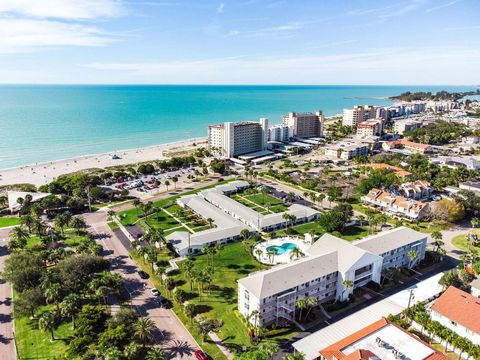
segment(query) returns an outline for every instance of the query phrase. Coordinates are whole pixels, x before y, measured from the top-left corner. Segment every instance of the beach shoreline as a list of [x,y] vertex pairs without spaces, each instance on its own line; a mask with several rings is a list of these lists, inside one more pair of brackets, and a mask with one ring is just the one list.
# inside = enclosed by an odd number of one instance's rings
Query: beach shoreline
[[[165,152],[181,152],[207,145],[207,137],[198,137],[185,140],[139,148],[117,150],[104,153],[88,155],[83,155],[75,157],[9,168],[0,169],[0,186],[29,183],[38,186],[49,183],[59,176],[62,175],[90,169],[104,169],[110,167],[117,166],[134,165],[138,163],[170,158]],[[120,159],[113,159],[112,155],[117,155]]]

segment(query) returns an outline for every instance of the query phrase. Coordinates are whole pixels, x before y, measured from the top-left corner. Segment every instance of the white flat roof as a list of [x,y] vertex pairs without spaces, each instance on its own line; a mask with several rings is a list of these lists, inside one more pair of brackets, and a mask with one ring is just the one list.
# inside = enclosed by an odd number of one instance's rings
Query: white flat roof
[[437,283],[443,274],[439,273],[409,288],[375,303],[320,330],[294,343],[293,346],[296,350],[305,354],[305,360],[312,360],[319,357],[319,351],[362,329],[383,317],[386,317],[391,314],[397,314],[407,308],[410,291],[413,291],[414,296],[411,305],[424,301],[442,292],[443,288]]
[[269,155],[272,155],[273,153],[272,151],[266,150],[261,150],[263,151],[259,151],[242,155],[238,156],[239,159],[245,160],[252,159]]
[[[358,350],[369,350],[381,359],[384,360],[397,360],[392,350],[396,350],[404,354],[406,359],[413,360],[422,360],[433,354],[434,350],[423,343],[415,340],[412,336],[393,325],[389,324],[370,334],[356,342],[341,350],[344,354],[349,355]],[[384,345],[378,344],[376,339],[379,338],[387,344]]]

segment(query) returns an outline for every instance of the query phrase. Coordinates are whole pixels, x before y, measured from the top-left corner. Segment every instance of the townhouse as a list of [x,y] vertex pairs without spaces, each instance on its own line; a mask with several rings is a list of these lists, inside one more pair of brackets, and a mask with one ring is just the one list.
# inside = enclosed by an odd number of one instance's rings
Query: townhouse
[[375,188],[372,188],[369,193],[362,198],[365,205],[373,206],[390,215],[405,218],[412,221],[420,219],[427,215],[429,207],[427,203],[392,194]]
[[400,184],[397,190],[408,199],[420,200],[429,198],[432,194],[433,190],[429,182],[425,181],[417,180],[417,181]]
[[[370,282],[380,283],[382,270],[389,268],[396,268],[404,266],[413,266],[424,258],[427,241],[427,237],[423,234],[405,227],[401,227],[355,242],[349,242],[326,233],[309,248],[305,257],[287,264],[279,265],[267,270],[254,273],[238,281],[238,309],[243,316],[253,323],[257,322],[265,326],[293,321],[295,317],[296,303],[299,298],[316,297],[319,303],[335,300],[346,301],[354,289],[364,286]],[[404,262],[410,250],[415,250],[417,255],[414,261]],[[344,287],[345,279],[352,283],[353,287]],[[259,315],[252,320],[251,313]]]
[[393,149],[402,148],[412,153],[425,154],[432,153],[434,149],[430,146],[425,144],[417,143],[408,140],[404,138],[397,140],[386,142],[381,145],[383,149],[388,151]]

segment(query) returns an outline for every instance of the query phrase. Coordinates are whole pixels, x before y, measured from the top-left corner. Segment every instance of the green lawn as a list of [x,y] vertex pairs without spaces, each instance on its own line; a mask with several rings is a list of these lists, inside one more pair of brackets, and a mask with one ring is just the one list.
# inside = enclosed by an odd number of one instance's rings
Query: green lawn
[[107,224],[112,231],[114,231],[118,229],[119,229],[119,227],[116,222],[112,221],[108,221],[110,222],[107,222]]
[[[368,226],[353,226],[345,228],[343,233],[339,234],[339,237],[349,241],[360,239],[368,235]],[[327,232],[316,222],[311,222],[309,223],[301,224],[293,227],[293,234],[297,234],[302,235],[309,233],[320,236]],[[284,236],[288,235],[285,230],[281,230],[276,233],[276,236]]]
[[[461,234],[456,236],[452,239],[452,244],[456,247],[464,251],[467,251],[468,249],[468,242],[466,236],[466,232],[465,234]],[[480,229],[476,229],[472,231],[478,236],[480,236]]]
[[280,212],[284,211],[288,209],[288,206],[285,205],[283,201],[272,196],[268,194],[262,195],[264,194],[259,193],[258,194],[246,195],[244,195],[244,197],[253,202],[261,206],[265,207],[274,212]]
[[[267,268],[268,267],[259,263],[250,255],[246,253],[241,243],[233,243],[225,246],[224,250],[215,257],[213,264],[215,270],[212,281],[212,289],[200,295],[197,286],[191,291],[189,280],[181,273],[171,277],[175,282],[177,287],[185,290],[190,298],[189,302],[198,306],[199,312],[204,317],[223,320],[224,324],[221,329],[219,336],[227,346],[237,349],[243,344],[249,346],[250,342],[245,327],[235,313],[237,306],[237,280],[255,271]],[[185,316],[182,308],[174,303],[174,310],[185,325],[203,347],[200,335],[195,327]],[[207,342],[204,348],[213,359],[225,359],[215,345]],[[192,258],[196,268],[201,269],[206,267],[209,261],[206,255],[201,254]],[[136,254],[132,252],[132,256],[143,269],[151,274],[151,268],[140,259]],[[154,284],[160,289],[162,293],[166,293],[157,276],[153,275]],[[291,336],[292,332],[283,331],[272,339],[276,340],[285,337]],[[179,262],[180,271],[183,263]]]
[[[31,319],[27,317],[16,318],[14,323],[15,325],[15,333],[16,343],[19,354],[18,359],[55,359],[60,357],[67,347],[69,339],[72,335],[71,323],[67,321],[62,322],[55,330],[54,333],[56,340],[53,342],[50,341],[50,333],[42,331],[38,328],[38,316],[45,310],[55,310],[54,305],[48,305],[40,308],[36,313],[37,319]],[[18,296],[15,292],[14,299]]]
[[19,217],[7,216],[0,216],[0,228],[11,226],[19,225],[20,223],[20,219]]

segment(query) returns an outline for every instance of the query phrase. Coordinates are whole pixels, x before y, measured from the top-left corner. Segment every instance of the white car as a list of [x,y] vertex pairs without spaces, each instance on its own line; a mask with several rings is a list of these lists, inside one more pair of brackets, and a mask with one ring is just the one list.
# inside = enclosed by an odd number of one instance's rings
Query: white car
[[150,291],[152,295],[158,297],[156,296],[160,296],[160,292],[155,288],[151,288]]

